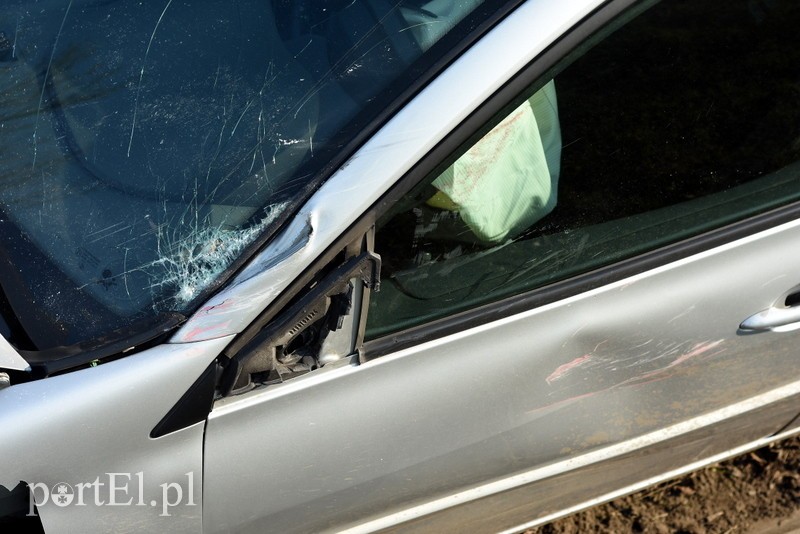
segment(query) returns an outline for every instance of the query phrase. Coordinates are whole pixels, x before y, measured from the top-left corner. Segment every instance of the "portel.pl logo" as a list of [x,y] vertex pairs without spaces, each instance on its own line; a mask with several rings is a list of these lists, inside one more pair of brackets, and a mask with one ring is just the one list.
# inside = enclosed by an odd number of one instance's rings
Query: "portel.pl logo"
[[105,473],[105,480],[98,476],[93,482],[83,482],[72,485],[66,482],[60,482],[49,486],[43,483],[29,483],[30,502],[28,516],[36,515],[36,509],[49,504],[60,507],[75,506],[140,506],[161,507],[159,516],[170,517],[169,509],[178,505],[195,506],[194,495],[194,472],[187,472],[185,486],[180,482],[171,482],[160,484],[160,498],[146,501],[144,497],[145,489],[144,472],[136,473]]

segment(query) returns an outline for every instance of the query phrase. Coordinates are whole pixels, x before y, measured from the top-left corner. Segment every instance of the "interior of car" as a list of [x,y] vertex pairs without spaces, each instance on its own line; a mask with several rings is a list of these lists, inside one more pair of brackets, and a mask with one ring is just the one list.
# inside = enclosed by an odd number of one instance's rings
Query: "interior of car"
[[[800,109],[798,103],[797,48],[792,43],[800,8],[791,2],[734,2],[721,9],[714,3],[679,0],[632,12],[591,39],[516,100],[523,102],[553,83],[557,91],[557,117],[561,139],[558,146],[559,171],[551,176],[553,208],[538,215],[530,202],[528,225],[494,241],[477,238],[469,207],[430,205],[441,177],[464,160],[475,169],[474,182],[493,182],[484,189],[515,191],[516,180],[530,181],[523,170],[505,169],[507,155],[497,149],[488,150],[485,161],[476,161],[470,154],[489,144],[515,108],[506,109],[447,162],[448,168],[437,170],[379,220],[375,248],[383,257],[385,283],[382,292],[372,296],[367,336],[373,339],[559,281],[753,215],[797,199]],[[540,141],[519,149],[531,166],[541,159]],[[479,208],[491,213],[503,194],[482,194]]]

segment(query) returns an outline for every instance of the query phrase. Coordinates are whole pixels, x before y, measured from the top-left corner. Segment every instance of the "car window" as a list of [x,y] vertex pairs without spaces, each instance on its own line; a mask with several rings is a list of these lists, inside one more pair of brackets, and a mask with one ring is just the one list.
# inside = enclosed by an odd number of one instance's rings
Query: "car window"
[[386,0],[299,2],[284,0],[68,0],[9,0],[0,9],[0,276],[6,298],[0,298],[3,312],[11,308],[31,338],[31,350],[117,337],[116,331],[170,312],[190,313],[238,257],[308,195],[334,159],[397,98],[505,2],[422,0]]
[[795,29],[800,21],[800,3],[777,0],[771,2],[666,0],[646,10],[642,4],[590,39],[516,100],[462,148],[382,216],[377,223],[376,250],[384,258],[382,291],[373,295],[368,315],[367,338],[374,338],[550,284],[722,226],[797,200],[800,192],[800,54]]

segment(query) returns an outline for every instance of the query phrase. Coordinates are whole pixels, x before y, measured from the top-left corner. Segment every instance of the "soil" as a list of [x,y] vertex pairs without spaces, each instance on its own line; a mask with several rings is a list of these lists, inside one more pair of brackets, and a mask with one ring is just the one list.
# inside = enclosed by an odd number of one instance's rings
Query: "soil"
[[721,533],[767,533],[771,534],[800,532],[800,436],[765,447],[629,496],[624,497],[526,532],[526,534],[566,534],[596,532],[671,533],[702,534]]

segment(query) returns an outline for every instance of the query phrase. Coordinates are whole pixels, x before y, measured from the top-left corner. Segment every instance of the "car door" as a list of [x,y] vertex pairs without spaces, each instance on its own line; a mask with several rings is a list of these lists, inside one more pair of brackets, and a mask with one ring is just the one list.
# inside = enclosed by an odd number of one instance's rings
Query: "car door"
[[[309,204],[307,218],[286,230],[282,243],[300,243],[284,261],[270,264],[274,281],[294,270],[298,278],[225,353],[230,360],[204,434],[203,524],[206,532],[355,530],[495,531],[535,524],[767,441],[797,414],[800,385],[796,357],[800,260],[795,247],[800,237],[796,86],[790,51],[798,8],[778,1],[769,11],[744,2],[612,2],[588,16],[594,4],[527,3],[444,73],[363,150],[360,163],[392,160],[373,148],[392,140],[393,128],[420,120],[468,69],[481,68],[501,50],[521,45],[529,28],[553,27],[525,53],[536,58],[463,113],[459,126],[437,144],[384,195],[352,165],[333,177]],[[369,210],[337,219],[340,238],[327,240],[323,223],[359,177]]]

